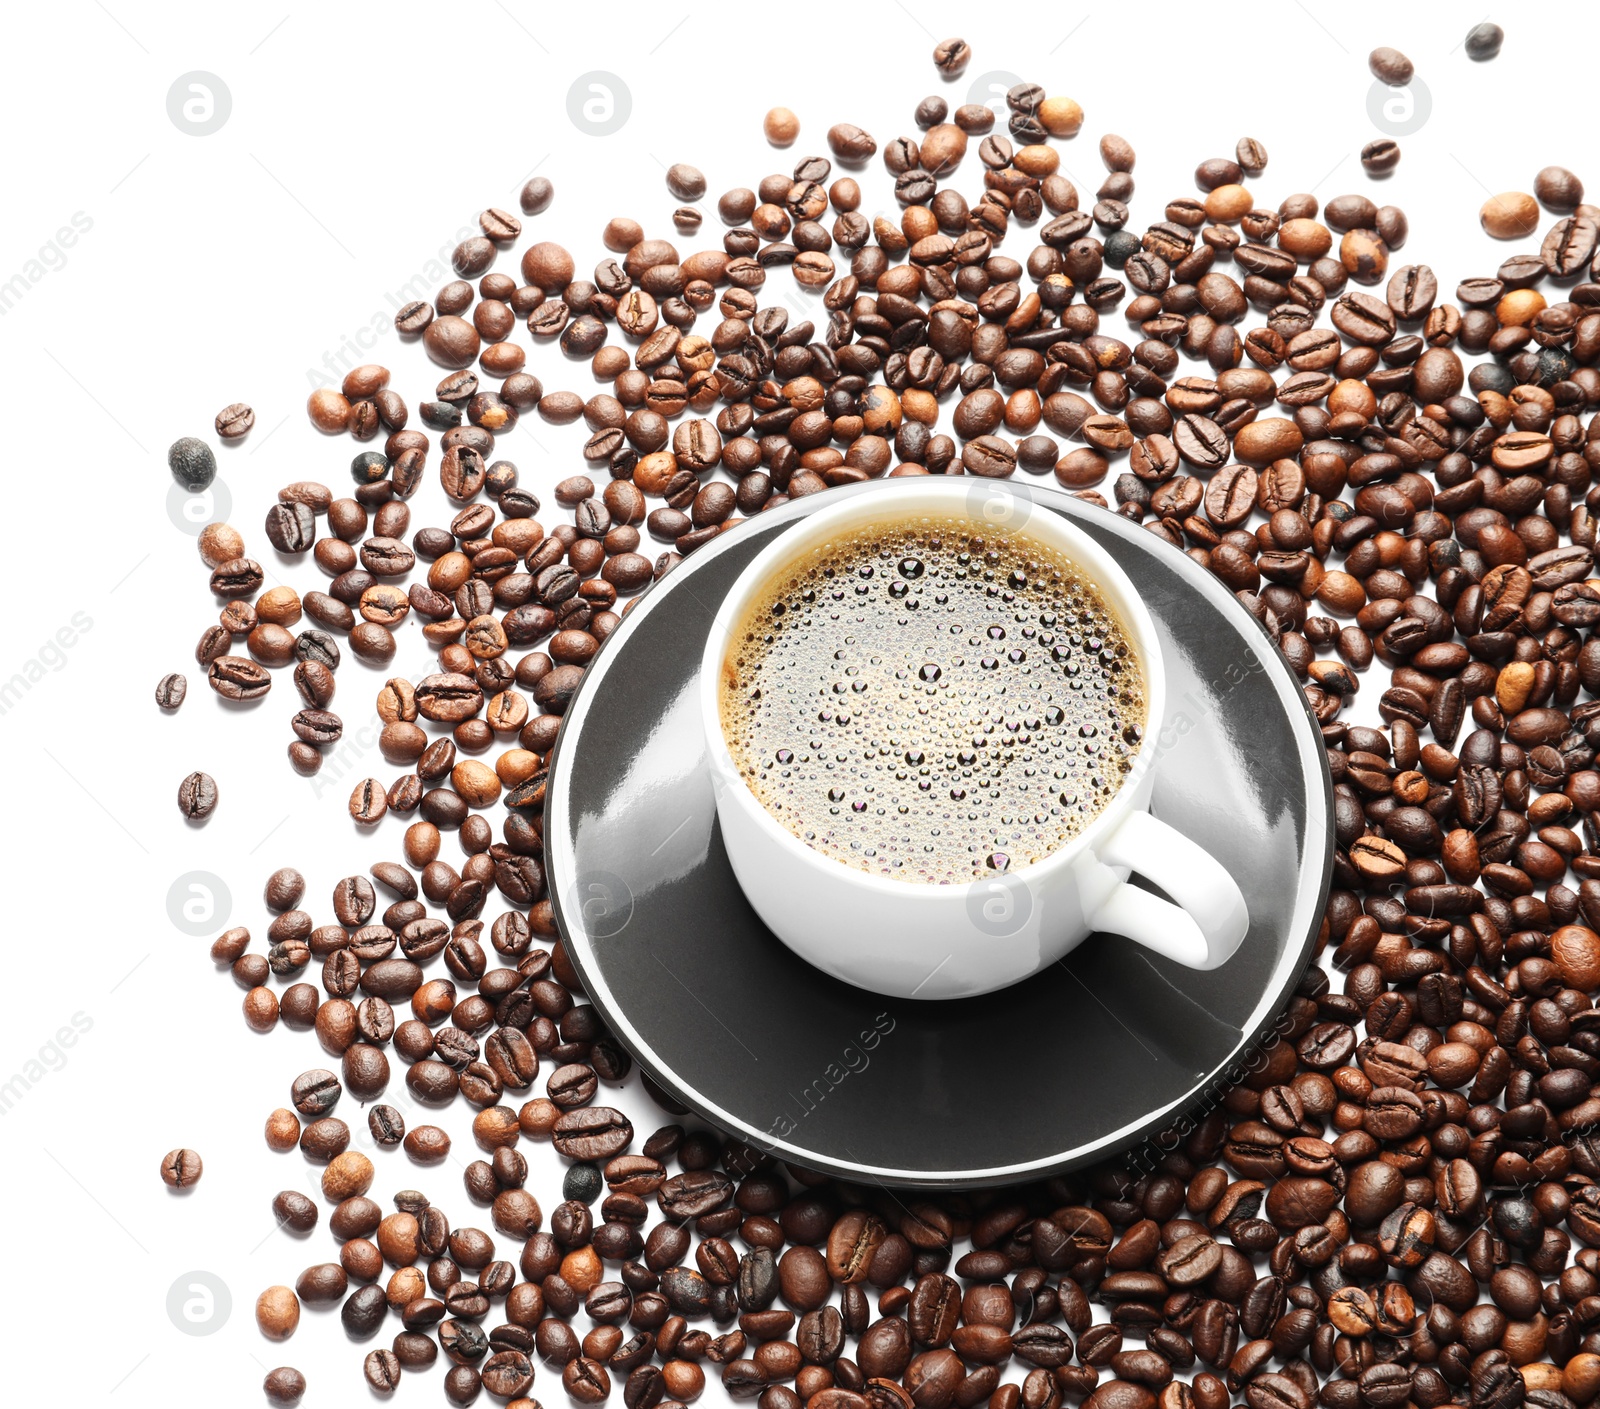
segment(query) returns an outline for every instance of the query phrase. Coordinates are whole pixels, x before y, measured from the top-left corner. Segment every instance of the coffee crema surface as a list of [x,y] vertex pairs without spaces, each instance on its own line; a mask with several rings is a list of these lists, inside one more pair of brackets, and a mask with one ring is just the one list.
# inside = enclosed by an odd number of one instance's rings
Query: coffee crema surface
[[919,883],[963,883],[1042,860],[1082,831],[1121,788],[1144,738],[1147,710],[1143,671],[1128,635],[1099,589],[1065,554],[1023,533],[997,533],[972,518],[932,516],[874,522],[843,533],[789,565],[749,607],[724,664],[720,693],[721,723],[733,760],[761,804],[790,832],[824,855],[873,874]]

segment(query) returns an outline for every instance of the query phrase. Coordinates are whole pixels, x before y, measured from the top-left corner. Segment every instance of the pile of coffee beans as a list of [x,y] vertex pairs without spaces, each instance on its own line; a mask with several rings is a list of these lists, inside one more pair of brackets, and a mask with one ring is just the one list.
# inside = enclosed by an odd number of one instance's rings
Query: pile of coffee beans
[[[1104,183],[1081,197],[1051,145],[1085,120],[1075,101],[1022,82],[1002,115],[929,97],[881,152],[902,217],[873,219],[855,176],[881,149],[859,126],[832,127],[829,150],[717,199],[723,247],[685,254],[625,216],[609,221],[592,278],[554,241],[530,243],[512,275],[492,269],[522,222],[494,209],[455,254],[457,280],[395,320],[447,371],[411,422],[386,368],[364,366],[309,403],[314,424],[383,447],[356,453],[350,498],[312,482],[286,486],[265,525],[279,554],[309,557],[327,581],[270,591],[234,529],[212,524],[199,543],[222,611],[196,655],[225,699],[259,699],[288,666],[302,700],[290,758],[310,771],[341,727],[329,709],[342,650],[386,668],[409,616],[437,661],[384,684],[377,705],[394,780],[364,779],[349,811],[375,838],[406,817],[402,853],[336,885],[329,918],[310,913],[298,872],[269,878],[267,952],[236,928],[211,948],[244,988],[248,1025],[312,1031],[340,1070],[306,1069],[265,1124],[268,1147],[317,1161],[338,1256],[262,1293],[256,1315],[268,1337],[292,1335],[302,1303],[339,1302],[345,1332],[372,1348],[363,1373],[377,1393],[445,1354],[452,1403],[489,1393],[528,1409],[537,1366],[579,1403],[679,1409],[715,1378],[762,1409],[1221,1409],[1576,1408],[1600,1396],[1600,587],[1592,572],[1600,491],[1600,212],[1559,168],[1484,208],[1489,234],[1531,244],[1449,291],[1425,263],[1399,264],[1407,217],[1360,194],[1257,200],[1267,152],[1247,136],[1141,225],[1132,219],[1134,147],[1103,136]],[[926,473],[1054,479],[1183,550],[1233,590],[1298,677],[1322,730],[1336,795],[1334,878],[1312,967],[1242,1080],[1130,1157],[1013,1189],[921,1194],[822,1178],[704,1130],[669,1124],[641,1138],[604,1091],[630,1076],[631,1060],[582,998],[544,898],[544,763],[563,710],[629,598],[747,515],[844,483]],[[446,1156],[450,1137],[381,1103],[394,1063],[423,1106],[467,1102],[480,1155],[464,1171],[473,1227],[410,1189],[379,1203],[375,1162],[352,1150],[340,1102],[362,1102],[372,1139],[426,1164]],[[494,436],[531,411],[555,425],[586,420],[585,471],[555,488],[565,520],[549,529]],[[514,332],[588,359],[601,392],[545,391]],[[548,1212],[529,1189],[522,1142],[549,1142],[570,1168]],[[822,293],[823,327],[761,297],[770,269]],[[409,511],[435,449],[450,520],[411,532]],[[273,1213],[296,1230],[316,1227],[316,1201],[285,1191]],[[1378,726],[1344,718],[1375,662]],[[295,1403],[305,1379],[285,1366],[266,1377],[268,1399]],[[798,140],[799,118],[774,108],[765,129],[777,147]],[[933,59],[947,77],[968,63],[967,45],[947,39]],[[971,198],[952,184],[972,141],[981,175]],[[704,177],[677,166],[673,198],[701,200]],[[1466,54],[1492,59],[1501,31],[1480,24]],[[200,1160],[176,1150],[161,1171],[180,1186]],[[521,197],[530,218],[552,204],[542,178]],[[1380,50],[1372,68],[1388,82],[1411,64]],[[1021,261],[999,251],[1020,226],[1032,246]],[[182,703],[183,677],[167,677],[157,703]]]

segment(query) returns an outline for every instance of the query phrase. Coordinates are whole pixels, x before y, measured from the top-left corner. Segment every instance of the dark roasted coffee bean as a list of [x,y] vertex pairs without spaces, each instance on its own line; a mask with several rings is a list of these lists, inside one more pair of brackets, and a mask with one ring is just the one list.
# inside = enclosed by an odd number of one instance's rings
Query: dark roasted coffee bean
[[306,552],[311,548],[316,536],[315,516],[307,503],[276,504],[269,511],[266,519],[265,532],[273,547],[282,553],[295,554]]
[[336,1076],[326,1069],[313,1069],[305,1072],[295,1079],[291,1089],[292,1105],[304,1116],[316,1117],[326,1114],[337,1102],[343,1090]]
[[367,1339],[378,1332],[382,1325],[388,1309],[384,1292],[380,1287],[370,1285],[359,1288],[346,1299],[341,1309],[341,1321],[347,1334],[354,1339]]

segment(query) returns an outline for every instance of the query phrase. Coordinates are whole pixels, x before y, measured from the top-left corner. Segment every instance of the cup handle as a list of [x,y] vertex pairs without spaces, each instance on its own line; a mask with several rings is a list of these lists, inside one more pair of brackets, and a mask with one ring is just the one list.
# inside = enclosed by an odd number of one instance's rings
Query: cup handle
[[1120,883],[1089,918],[1094,929],[1122,935],[1187,967],[1204,971],[1219,967],[1234,954],[1250,926],[1247,906],[1238,885],[1218,861],[1188,837],[1143,810],[1130,814],[1097,849],[1098,859],[1109,865],[1127,868],[1148,878],[1174,899],[1170,902],[1127,882]]

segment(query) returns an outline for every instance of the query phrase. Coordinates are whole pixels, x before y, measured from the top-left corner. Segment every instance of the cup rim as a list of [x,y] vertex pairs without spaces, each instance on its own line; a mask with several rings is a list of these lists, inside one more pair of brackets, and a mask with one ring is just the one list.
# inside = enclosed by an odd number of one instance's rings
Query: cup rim
[[[855,496],[817,511],[771,542],[743,569],[715,611],[699,670],[700,707],[718,807],[732,788],[744,814],[797,861],[820,868],[824,874],[912,903],[958,897],[964,901],[975,888],[1014,882],[1030,884],[1069,866],[1108,834],[1133,808],[1135,790],[1155,763],[1155,744],[1167,706],[1165,668],[1153,620],[1126,571],[1080,527],[1035,498],[1027,486],[989,480],[919,477],[902,490]],[[1028,504],[1028,517],[1013,531],[1058,540],[1053,545],[1070,555],[1103,590],[1109,586],[1112,610],[1133,637],[1145,675],[1147,711],[1145,738],[1121,787],[1081,832],[1037,861],[970,881],[942,884],[903,880],[862,870],[812,847],[775,819],[749,786],[733,760],[720,718],[720,674],[734,626],[762,585],[818,541],[849,523],[927,512],[961,512],[976,520],[969,507],[975,494],[1002,495]],[[936,504],[928,509],[909,508],[890,497]]]

